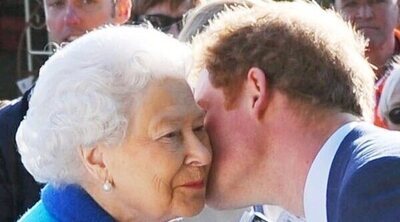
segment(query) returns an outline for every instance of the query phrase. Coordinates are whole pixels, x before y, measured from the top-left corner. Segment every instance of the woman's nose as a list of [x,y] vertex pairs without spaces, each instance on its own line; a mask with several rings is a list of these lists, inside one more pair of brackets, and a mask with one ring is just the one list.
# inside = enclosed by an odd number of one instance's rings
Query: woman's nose
[[185,160],[185,164],[198,167],[208,165],[211,163],[212,157],[211,150],[209,147],[209,143],[205,144],[201,143],[203,142],[199,140],[199,138],[194,135],[187,143],[187,151]]

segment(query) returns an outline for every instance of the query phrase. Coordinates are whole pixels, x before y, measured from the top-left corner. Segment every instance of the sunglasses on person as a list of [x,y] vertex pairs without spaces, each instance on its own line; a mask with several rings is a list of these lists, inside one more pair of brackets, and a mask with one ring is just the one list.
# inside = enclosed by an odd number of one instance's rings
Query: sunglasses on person
[[135,24],[139,24],[143,23],[148,22],[154,27],[159,29],[164,32],[165,32],[169,31],[172,25],[176,24],[177,26],[178,31],[181,31],[182,29],[183,24],[182,20],[182,16],[176,17],[171,17],[166,15],[158,14],[154,14],[150,15],[143,15],[135,16],[134,20]]
[[396,124],[400,124],[400,107],[395,107],[397,108],[393,108],[389,113],[389,119],[392,123]]

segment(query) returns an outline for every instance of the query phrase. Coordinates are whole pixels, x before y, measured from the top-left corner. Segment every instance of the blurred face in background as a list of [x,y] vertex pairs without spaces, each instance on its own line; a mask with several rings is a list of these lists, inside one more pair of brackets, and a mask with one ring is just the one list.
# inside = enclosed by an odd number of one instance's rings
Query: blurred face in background
[[389,112],[385,118],[386,123],[389,129],[393,130],[397,130],[400,131],[400,85],[397,85],[391,97],[390,103],[389,106]]
[[[384,98],[385,100],[385,105],[381,105],[380,103],[380,108],[383,112],[383,118],[386,124],[388,129],[400,131],[400,83],[399,79],[396,79],[396,85],[395,83],[393,90],[389,93],[391,94],[385,95],[389,98]],[[392,73],[393,75],[396,74],[396,75],[400,73]]]
[[163,32],[171,34],[175,37],[178,36],[182,28],[182,19],[184,14],[194,6],[192,0],[185,0],[176,8],[172,8],[170,1],[159,1],[161,2],[149,8],[140,15],[137,16],[137,21],[135,22],[141,23],[147,21],[151,23],[155,28],[159,28]]
[[362,32],[367,39],[369,39],[369,43],[370,47],[378,47],[389,41],[393,41],[395,28],[398,24],[399,20],[399,4],[398,0],[335,0],[335,8],[341,12],[355,27],[358,30]]
[[44,5],[47,29],[49,34],[50,41],[59,44],[63,42],[69,42],[86,33],[86,32],[106,24],[121,24],[126,22],[130,18],[131,0],[44,0]]

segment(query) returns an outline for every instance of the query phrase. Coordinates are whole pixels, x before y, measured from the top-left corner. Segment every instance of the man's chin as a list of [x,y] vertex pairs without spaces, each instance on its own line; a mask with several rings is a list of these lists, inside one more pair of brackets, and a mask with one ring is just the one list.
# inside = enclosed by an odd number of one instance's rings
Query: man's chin
[[221,211],[224,210],[232,210],[241,209],[249,206],[251,205],[241,205],[235,202],[230,201],[226,199],[220,198],[222,199],[216,198],[209,198],[211,199],[207,199],[206,204],[209,207],[213,209]]
[[225,192],[221,192],[215,189],[209,189],[207,190],[206,199],[206,205],[210,207],[217,210],[229,210],[241,208],[241,206],[237,206],[235,205],[238,204],[231,200],[232,196],[231,195],[236,195],[234,194],[228,194]]
[[377,36],[373,34],[369,33],[365,33],[364,35],[368,43],[367,46],[367,48],[378,48],[382,46],[385,42],[385,40],[384,39]]
[[223,174],[218,174],[216,170],[215,170],[210,172],[207,185],[206,194],[206,204],[212,208],[218,210],[227,210],[231,209],[242,208],[240,206],[236,206],[235,197],[237,197],[238,193],[233,193],[231,189],[231,184],[225,182],[230,178],[225,178]]
[[206,204],[208,206],[211,208],[215,209],[216,210],[227,210],[232,208],[229,208],[223,200],[211,199],[207,199]]
[[214,188],[210,188],[210,184],[208,185],[206,196],[206,204],[212,208],[219,210],[223,210],[226,209],[225,205],[227,204],[226,199],[222,197],[221,193],[217,191],[215,186],[212,187]]

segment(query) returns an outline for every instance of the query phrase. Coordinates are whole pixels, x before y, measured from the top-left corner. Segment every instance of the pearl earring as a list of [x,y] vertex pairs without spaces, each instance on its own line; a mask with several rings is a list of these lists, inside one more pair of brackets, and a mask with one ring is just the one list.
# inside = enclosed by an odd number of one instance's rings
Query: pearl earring
[[102,186],[104,191],[107,192],[111,191],[112,187],[112,185],[109,180],[106,180],[103,185],[104,186]]

